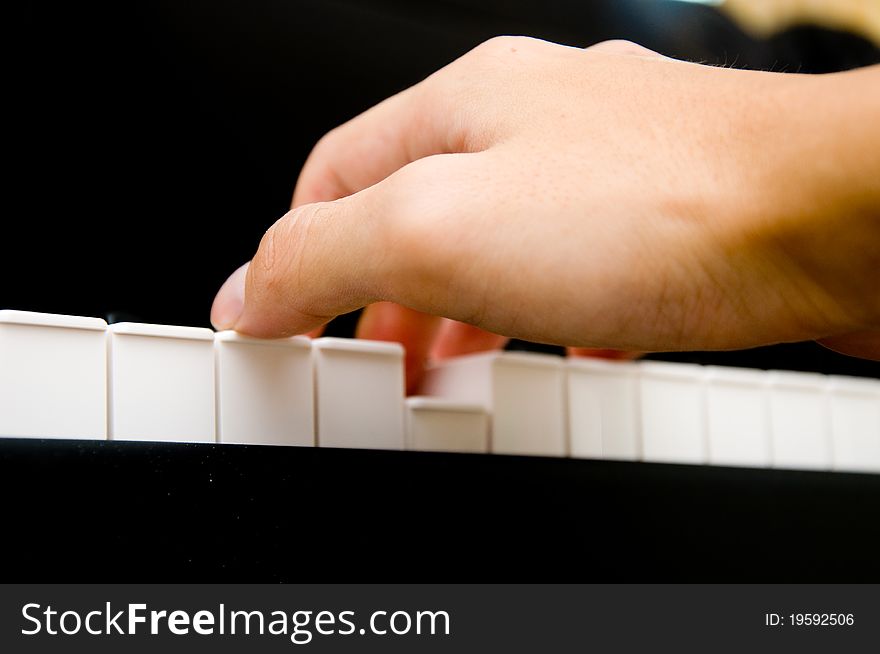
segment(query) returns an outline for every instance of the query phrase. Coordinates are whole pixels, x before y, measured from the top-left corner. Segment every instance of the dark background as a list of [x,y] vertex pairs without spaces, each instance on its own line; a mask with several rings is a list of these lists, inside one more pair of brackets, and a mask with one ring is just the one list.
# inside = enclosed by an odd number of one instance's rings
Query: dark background
[[[213,295],[228,274],[252,255],[264,230],[287,210],[294,182],[309,150],[323,133],[391,94],[409,86],[491,36],[505,33],[526,34],[582,47],[607,38],[628,38],[672,56],[724,65],[802,72],[828,72],[880,61],[878,50],[859,37],[807,26],[795,28],[766,41],[753,40],[711,8],[661,0],[592,2],[549,0],[407,2],[390,0],[260,0],[244,2],[29,2],[6,10],[3,140],[4,175],[0,307],[99,316],[118,311],[145,321],[206,326]],[[675,359],[880,376],[880,365],[839,356],[809,343],[765,348],[743,353],[666,355]],[[353,322],[351,317],[334,325],[334,333],[347,333]]]

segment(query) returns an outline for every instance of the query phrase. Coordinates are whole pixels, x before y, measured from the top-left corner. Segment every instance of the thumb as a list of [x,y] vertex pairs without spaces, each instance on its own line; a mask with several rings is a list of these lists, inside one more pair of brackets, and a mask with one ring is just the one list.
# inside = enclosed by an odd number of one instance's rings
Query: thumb
[[322,325],[337,315],[356,309],[373,301],[377,298],[376,286],[383,277],[381,270],[388,257],[378,255],[383,251],[379,235],[376,198],[383,191],[380,184],[340,200],[304,205],[288,212],[266,232],[253,259],[233,273],[217,294],[211,312],[211,321],[217,329],[231,329],[257,337],[272,338],[304,333]]

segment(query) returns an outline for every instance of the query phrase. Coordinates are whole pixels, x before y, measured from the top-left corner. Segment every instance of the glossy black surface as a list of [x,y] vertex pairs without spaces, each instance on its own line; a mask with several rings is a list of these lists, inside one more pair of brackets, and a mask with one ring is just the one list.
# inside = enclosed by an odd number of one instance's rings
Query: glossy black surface
[[2,502],[3,581],[419,581],[880,581],[880,476],[492,456],[269,447],[0,439],[0,495]]

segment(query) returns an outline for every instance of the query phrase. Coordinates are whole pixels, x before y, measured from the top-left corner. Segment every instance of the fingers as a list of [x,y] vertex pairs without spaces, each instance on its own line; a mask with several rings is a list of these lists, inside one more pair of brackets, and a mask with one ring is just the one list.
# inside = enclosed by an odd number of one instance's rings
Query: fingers
[[430,351],[430,359],[439,359],[502,348],[510,338],[489,332],[469,324],[448,319],[444,319],[438,330],[437,337]]
[[491,111],[499,104],[495,93],[487,87],[487,70],[509,68],[507,58],[549,49],[555,52],[559,47],[537,39],[505,36],[488,40],[419,83],[384,101],[325,135],[311,152],[299,176],[292,201],[293,207],[315,202],[334,200],[362,190],[382,180],[413,161],[436,154],[479,152],[488,148],[503,132],[502,124],[509,112],[509,106],[502,106],[500,111]]
[[452,103],[449,76],[444,68],[416,85],[384,101],[325,135],[310,153],[297,181],[292,203],[294,207],[313,202],[332,200],[352,194],[377,183],[411,162],[431,155],[474,151],[469,122],[461,119],[461,108]]
[[421,380],[430,348],[441,322],[441,318],[413,310],[400,305],[387,302],[379,302],[366,307],[358,324],[356,336],[364,339],[399,342],[404,346],[406,355],[405,363],[407,394],[415,393]]
[[386,100],[325,135],[313,149],[299,176],[292,203],[294,207],[315,202],[333,200],[349,195],[377,183],[412,161],[426,156],[457,151],[463,141],[456,128],[448,123],[446,114],[434,99],[433,85],[424,82]]
[[310,332],[319,329],[336,315],[359,308],[376,298],[376,286],[380,286],[387,257],[375,256],[383,250],[381,231],[376,227],[382,207],[382,196],[388,191],[380,186],[335,202],[309,204],[291,211],[279,220],[266,232],[252,261],[235,272],[218,292],[212,311],[212,321],[217,329],[232,329],[258,337],[272,338]]
[[453,214],[464,215],[464,204],[460,200],[471,171],[457,158],[475,155],[446,155],[421,159],[365,190],[335,201],[311,203],[292,210],[267,230],[251,263],[233,274],[217,295],[211,319],[217,329],[233,329],[256,337],[271,338],[312,332],[336,316],[387,298],[432,314],[455,309],[456,300],[445,290],[450,249],[443,237],[442,222]]
[[[251,264],[231,277],[218,294],[212,314],[214,325],[265,338],[316,331],[331,318],[378,300],[391,300],[425,313],[444,315],[501,330],[505,320],[486,321],[488,303],[506,301],[488,296],[491,280],[499,275],[503,253],[496,255],[486,271],[473,263],[481,256],[482,228],[486,206],[495,207],[484,188],[489,166],[486,151],[509,127],[509,98],[499,96],[507,87],[499,82],[487,89],[491,71],[507,71],[534,56],[557,52],[557,47],[534,40],[508,37],[491,41],[417,85],[379,105],[332,132],[316,146],[300,176],[291,211],[267,231]],[[446,355],[494,346],[501,340],[462,328],[451,328],[451,335],[442,337],[437,351]],[[461,164],[438,163],[445,156]],[[458,230],[457,239],[443,234]]]
[[325,324],[308,331],[305,335],[311,338],[319,338],[324,332],[326,328],[326,324]]

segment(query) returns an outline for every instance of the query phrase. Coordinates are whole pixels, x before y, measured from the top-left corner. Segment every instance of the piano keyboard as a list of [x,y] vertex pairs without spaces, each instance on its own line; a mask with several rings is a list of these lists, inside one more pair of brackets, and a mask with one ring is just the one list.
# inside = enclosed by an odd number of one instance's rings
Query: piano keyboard
[[404,398],[403,349],[397,344],[336,338],[261,340],[199,328],[131,323],[108,324],[99,319],[5,310],[0,311],[0,435],[7,437],[205,442],[462,452],[799,469],[880,472],[880,380],[777,371],[772,372],[657,362],[614,362],[563,358],[540,354],[493,352],[464,356],[435,364],[427,373],[423,397]]

